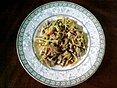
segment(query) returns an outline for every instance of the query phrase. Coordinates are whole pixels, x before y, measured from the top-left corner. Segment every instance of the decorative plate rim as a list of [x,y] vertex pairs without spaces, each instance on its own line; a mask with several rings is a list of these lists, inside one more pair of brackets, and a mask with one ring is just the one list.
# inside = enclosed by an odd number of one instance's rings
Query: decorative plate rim
[[[77,85],[87,80],[88,79],[96,72],[100,65],[103,59],[105,51],[105,38],[103,29],[101,25],[95,16],[89,11],[85,8],[78,4],[76,4],[72,2],[64,1],[53,1],[55,2],[50,2],[40,6],[35,9],[30,13],[29,14],[24,20],[21,25],[18,32],[16,42],[16,48],[19,60],[21,64],[27,73],[33,78],[39,82],[48,86],[57,87],[69,87]],[[36,15],[38,13],[38,9],[42,8],[41,9],[43,10],[49,7],[50,6],[48,5],[53,5],[53,7],[55,7],[60,6],[58,5],[62,3],[64,3],[63,7],[64,6],[67,7],[65,6],[70,7],[78,10],[80,10],[76,8],[80,8],[83,13],[83,11],[87,11],[87,12],[89,16],[87,17],[91,16],[93,18],[89,18],[93,21],[93,23],[97,25],[95,25],[98,31],[98,34],[100,30],[100,34],[99,35],[103,36],[99,38],[101,39],[99,40],[102,40],[102,43],[100,43],[100,48],[99,53],[95,62],[93,66],[84,74],[80,77],[75,79],[70,80],[69,79],[68,84],[66,82],[62,81],[56,81],[50,79],[44,78],[46,77],[41,76],[34,71],[33,69],[28,63],[25,58],[24,53],[22,50],[23,50],[22,41],[23,43],[23,32],[24,32],[26,27],[28,23],[33,17],[33,15]],[[45,80],[50,80],[50,83],[46,83]],[[58,82],[58,85],[55,85],[55,83],[56,83]],[[28,20],[28,21],[26,24],[25,21],[26,21]],[[47,5],[48,7],[46,7]]]

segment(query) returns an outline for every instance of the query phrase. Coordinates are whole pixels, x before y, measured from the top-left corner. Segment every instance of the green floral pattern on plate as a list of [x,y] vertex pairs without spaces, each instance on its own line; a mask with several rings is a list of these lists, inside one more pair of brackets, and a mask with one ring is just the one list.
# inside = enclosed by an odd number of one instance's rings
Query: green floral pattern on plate
[[[62,1],[58,1],[56,2],[51,2],[43,5],[37,8],[30,13],[25,19],[21,25],[17,36],[16,46],[19,59],[22,65],[29,75],[35,79],[36,80],[46,85],[56,87],[68,87],[72,86],[77,85],[83,82],[93,75],[96,71],[100,65],[102,61],[104,55],[105,47],[105,39],[104,35],[103,30],[99,22],[95,17],[93,14],[83,7],[77,4],[76,4],[69,2]],[[58,71],[50,69],[42,65],[37,59],[34,53],[33,48],[33,36],[35,32],[38,25],[43,21],[49,18],[50,17],[55,16],[58,15],[66,15],[78,19],[86,29],[89,36],[90,43],[89,46],[89,50],[88,55],[84,58],[86,58],[81,64],[69,70],[62,71]]]

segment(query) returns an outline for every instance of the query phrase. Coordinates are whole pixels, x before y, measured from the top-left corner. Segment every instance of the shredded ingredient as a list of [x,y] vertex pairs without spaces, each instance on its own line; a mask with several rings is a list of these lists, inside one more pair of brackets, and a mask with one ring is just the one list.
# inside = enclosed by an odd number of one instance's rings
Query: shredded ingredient
[[62,66],[62,67],[70,65],[72,66],[78,62],[79,58],[85,54],[87,49],[87,45],[88,41],[87,34],[83,32],[83,27],[77,24],[77,22],[73,20],[66,17],[61,17],[63,18],[52,21],[48,20],[47,22],[43,24],[41,28],[40,27],[36,35],[34,43],[34,48],[36,52],[36,54],[39,60],[45,65],[49,67],[54,67],[52,66],[58,65]]

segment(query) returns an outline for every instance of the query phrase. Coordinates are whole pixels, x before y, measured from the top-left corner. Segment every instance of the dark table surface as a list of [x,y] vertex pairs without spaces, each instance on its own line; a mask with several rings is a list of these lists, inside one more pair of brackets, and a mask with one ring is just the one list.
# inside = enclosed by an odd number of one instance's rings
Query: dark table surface
[[[18,57],[16,51],[16,38],[18,30],[21,24],[24,19],[32,10],[41,5],[54,0],[2,0],[0,3],[0,88],[25,88],[43,88],[48,87],[38,82],[28,75],[21,65],[18,59]],[[83,83],[72,88],[117,88],[117,0],[67,0],[81,5],[83,6],[92,12],[97,18],[100,22],[104,30],[105,35],[106,39],[106,49],[104,58],[102,64],[93,76]]]

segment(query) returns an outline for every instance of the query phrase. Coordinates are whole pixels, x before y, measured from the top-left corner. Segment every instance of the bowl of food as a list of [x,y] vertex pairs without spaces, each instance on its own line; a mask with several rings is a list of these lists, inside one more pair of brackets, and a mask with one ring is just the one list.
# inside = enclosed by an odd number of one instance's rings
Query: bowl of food
[[57,15],[59,16],[54,16],[47,19],[38,26],[36,31],[35,31],[33,44],[34,50],[35,53],[37,57],[41,63],[48,67],[51,67],[51,69],[62,70],[69,69],[73,67],[77,64],[77,65],[81,63],[83,60],[83,56],[86,54],[88,45],[88,39],[87,32],[85,29],[86,33],[84,32],[82,24],[79,24],[78,20],[69,16],[59,15],[61,16]]
[[105,39],[103,30],[99,22],[93,14],[89,11],[83,7],[77,4],[71,2],[61,1],[57,1],[55,2],[51,2],[38,7],[35,9],[25,18],[20,27],[17,35],[17,39],[16,43],[17,53],[20,61],[23,67],[30,76],[39,82],[46,85],[54,87],[68,87],[72,86],[77,85],[85,81],[94,74],[100,65],[103,59],[105,48]]

